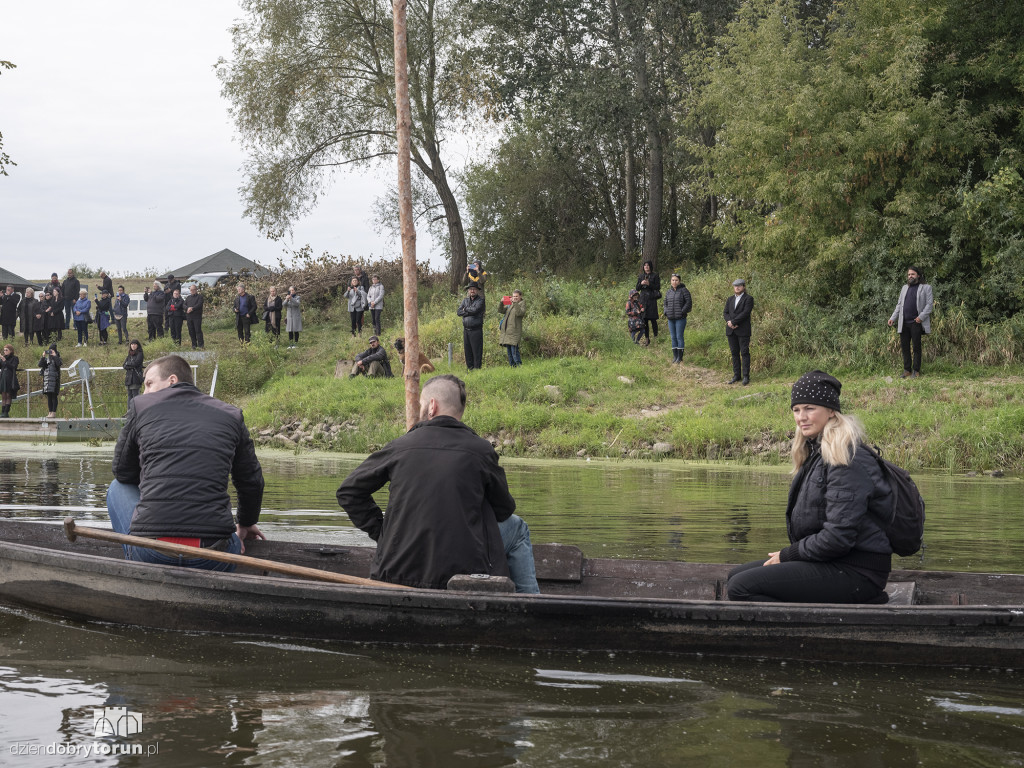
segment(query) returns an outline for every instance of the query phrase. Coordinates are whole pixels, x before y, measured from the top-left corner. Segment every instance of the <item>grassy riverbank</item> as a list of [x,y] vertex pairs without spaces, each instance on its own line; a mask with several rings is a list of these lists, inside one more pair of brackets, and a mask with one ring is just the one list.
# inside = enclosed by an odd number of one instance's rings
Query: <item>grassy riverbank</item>
[[[755,296],[752,385],[745,387],[726,384],[731,375],[728,349],[721,328],[721,308],[728,291],[728,275],[708,271],[687,282],[695,301],[686,332],[686,358],[682,366],[672,366],[667,330],[647,349],[630,343],[622,311],[628,284],[588,283],[552,279],[488,285],[489,318],[485,327],[485,368],[467,374],[461,358],[461,323],[454,313],[459,298],[441,291],[421,293],[420,327],[423,345],[440,372],[452,372],[467,380],[470,400],[466,420],[479,434],[494,438],[503,454],[533,457],[670,457],[688,459],[733,459],[750,463],[786,462],[793,421],[789,415],[789,387],[796,376],[814,367],[830,371],[842,379],[844,411],[861,416],[873,441],[903,465],[953,471],[1024,470],[1024,369],[1018,362],[1021,331],[1011,320],[999,326],[973,327],[955,309],[937,308],[932,335],[925,340],[925,377],[902,381],[897,338],[881,318],[873,327],[860,327],[785,298],[785,287],[764,278]],[[360,453],[373,450],[405,431],[402,381],[334,378],[335,363],[365,349],[370,330],[353,340],[344,306],[337,302],[323,311],[306,309],[300,348],[291,351],[269,342],[261,327],[253,329],[253,344],[240,348],[230,319],[224,310],[206,321],[207,348],[215,351],[220,362],[217,395],[243,407],[251,429],[266,444],[291,445],[278,435],[287,424],[300,429],[297,446]],[[514,287],[523,287],[528,305],[522,368],[510,369],[497,339],[497,302]],[[400,298],[393,293],[386,300],[384,338],[387,347],[400,334]],[[92,346],[85,356],[95,365],[121,365],[125,348]],[[167,338],[144,347],[147,361],[174,349]],[[208,389],[211,367],[201,367],[200,385]],[[446,360],[449,342],[456,353],[451,367]],[[22,367],[39,359],[25,352]],[[67,364],[72,353],[61,346]]]

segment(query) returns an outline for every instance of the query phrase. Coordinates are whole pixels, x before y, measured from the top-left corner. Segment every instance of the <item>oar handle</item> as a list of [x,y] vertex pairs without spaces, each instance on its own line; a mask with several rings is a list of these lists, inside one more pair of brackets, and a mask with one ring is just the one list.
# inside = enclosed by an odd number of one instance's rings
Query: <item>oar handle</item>
[[414,589],[406,586],[300,566],[208,549],[204,549],[143,537],[122,534],[104,529],[88,527],[78,528],[73,517],[65,517],[64,527],[67,538],[73,543],[78,536],[125,545],[142,547],[167,554],[180,555],[190,558],[201,558],[279,573],[286,575],[343,584],[402,589]]

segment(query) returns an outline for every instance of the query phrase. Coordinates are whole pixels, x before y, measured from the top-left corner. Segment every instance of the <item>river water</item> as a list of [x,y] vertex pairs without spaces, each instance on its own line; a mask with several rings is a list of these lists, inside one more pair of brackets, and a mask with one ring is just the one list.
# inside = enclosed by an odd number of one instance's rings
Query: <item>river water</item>
[[[292,642],[159,632],[67,621],[11,609],[0,609],[0,766],[355,766],[424,767],[555,766],[1024,766],[1024,669],[991,671],[595,654],[540,654]],[[784,469],[711,465],[504,461],[512,490],[536,541],[579,544],[588,556],[739,562],[761,556],[784,541],[783,509],[788,479]],[[899,562],[897,567],[1024,572],[1024,530],[1019,479],[915,476],[929,505],[925,553]],[[103,497],[110,475],[110,449],[3,447],[0,457],[0,516],[57,520],[70,508],[82,519],[104,520]],[[268,484],[261,527],[272,537],[369,544],[337,509],[333,491],[358,457],[261,455]],[[95,712],[142,717],[142,731],[126,739],[95,738]]]

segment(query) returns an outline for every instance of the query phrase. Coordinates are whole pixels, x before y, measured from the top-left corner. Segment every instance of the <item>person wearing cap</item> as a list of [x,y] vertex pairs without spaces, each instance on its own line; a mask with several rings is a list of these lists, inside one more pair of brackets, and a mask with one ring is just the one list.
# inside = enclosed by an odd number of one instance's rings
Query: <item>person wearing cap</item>
[[365,351],[356,356],[349,378],[353,378],[361,374],[373,378],[383,377],[392,379],[393,375],[386,349],[379,343],[379,339],[376,335],[369,337],[369,348]]
[[478,369],[482,367],[483,333],[483,320],[485,312],[485,299],[476,282],[472,282],[466,288],[467,295],[463,300],[457,310],[457,315],[462,317],[464,336],[464,353],[468,370]]
[[733,283],[734,295],[725,301],[724,318],[726,322],[726,334],[732,356],[733,377],[729,383],[733,384],[741,381],[744,386],[749,384],[750,359],[749,352],[749,345],[751,333],[751,324],[750,317],[754,303],[753,299],[746,291],[746,280],[738,277]]
[[930,334],[930,318],[933,308],[933,294],[931,286],[923,282],[923,273],[918,267],[909,267],[906,284],[902,286],[896,307],[887,324],[891,327],[896,323],[900,336],[904,371],[900,378],[919,377],[921,368],[921,342],[923,334]]
[[736,567],[729,575],[727,586],[729,600],[834,603],[885,603],[888,599],[884,588],[891,568],[891,546],[880,522],[881,516],[892,509],[893,495],[876,455],[866,444],[864,428],[856,418],[842,413],[840,400],[841,382],[825,372],[813,371],[802,376],[792,387],[791,406],[796,428],[791,450],[794,477],[789,492],[786,521],[790,544],[764,558]]
[[[462,574],[485,574],[511,577],[517,593],[539,594],[530,533],[526,521],[514,514],[516,505],[493,447],[462,421],[466,403],[466,383],[451,374],[434,376],[423,386],[420,402],[420,421],[404,434],[371,455],[345,478],[335,495],[354,525],[367,533],[376,544],[370,577],[417,588],[445,589],[451,576]],[[372,494],[390,482],[386,515],[379,507]]]

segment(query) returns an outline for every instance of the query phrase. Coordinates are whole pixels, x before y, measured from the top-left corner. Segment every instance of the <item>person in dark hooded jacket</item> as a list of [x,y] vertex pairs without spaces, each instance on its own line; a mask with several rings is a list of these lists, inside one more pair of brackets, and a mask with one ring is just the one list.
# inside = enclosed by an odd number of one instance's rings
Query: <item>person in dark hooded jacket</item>
[[457,309],[457,315],[462,317],[464,336],[464,353],[468,370],[478,369],[482,367],[483,341],[483,320],[486,309],[484,294],[479,289],[477,283],[472,283],[466,288],[467,294]]
[[643,317],[644,323],[643,336],[650,341],[651,335],[649,331],[653,331],[653,336],[656,340],[658,334],[658,321],[659,313],[657,302],[662,296],[660,289],[660,275],[655,271],[652,261],[645,261],[642,267],[642,271],[638,277],[635,288],[640,294],[640,300],[644,307],[644,313]]
[[56,417],[60,389],[62,360],[56,343],[52,343],[41,358],[39,364],[40,374],[43,380],[43,392],[47,395],[48,409],[47,419]]
[[129,406],[134,398],[139,395],[144,379],[143,369],[144,361],[144,354],[142,346],[138,339],[132,339],[129,345],[128,353],[122,367],[126,370],[125,383],[127,394],[127,401]]
[[729,600],[834,603],[887,603],[885,587],[891,567],[892,549],[879,518],[892,508],[893,494],[875,454],[866,446],[866,436],[859,421],[840,412],[840,381],[822,371],[811,371],[793,385],[791,399],[796,431],[791,452],[794,468],[786,515],[790,545],[762,559],[736,567],[729,575],[727,586]]

